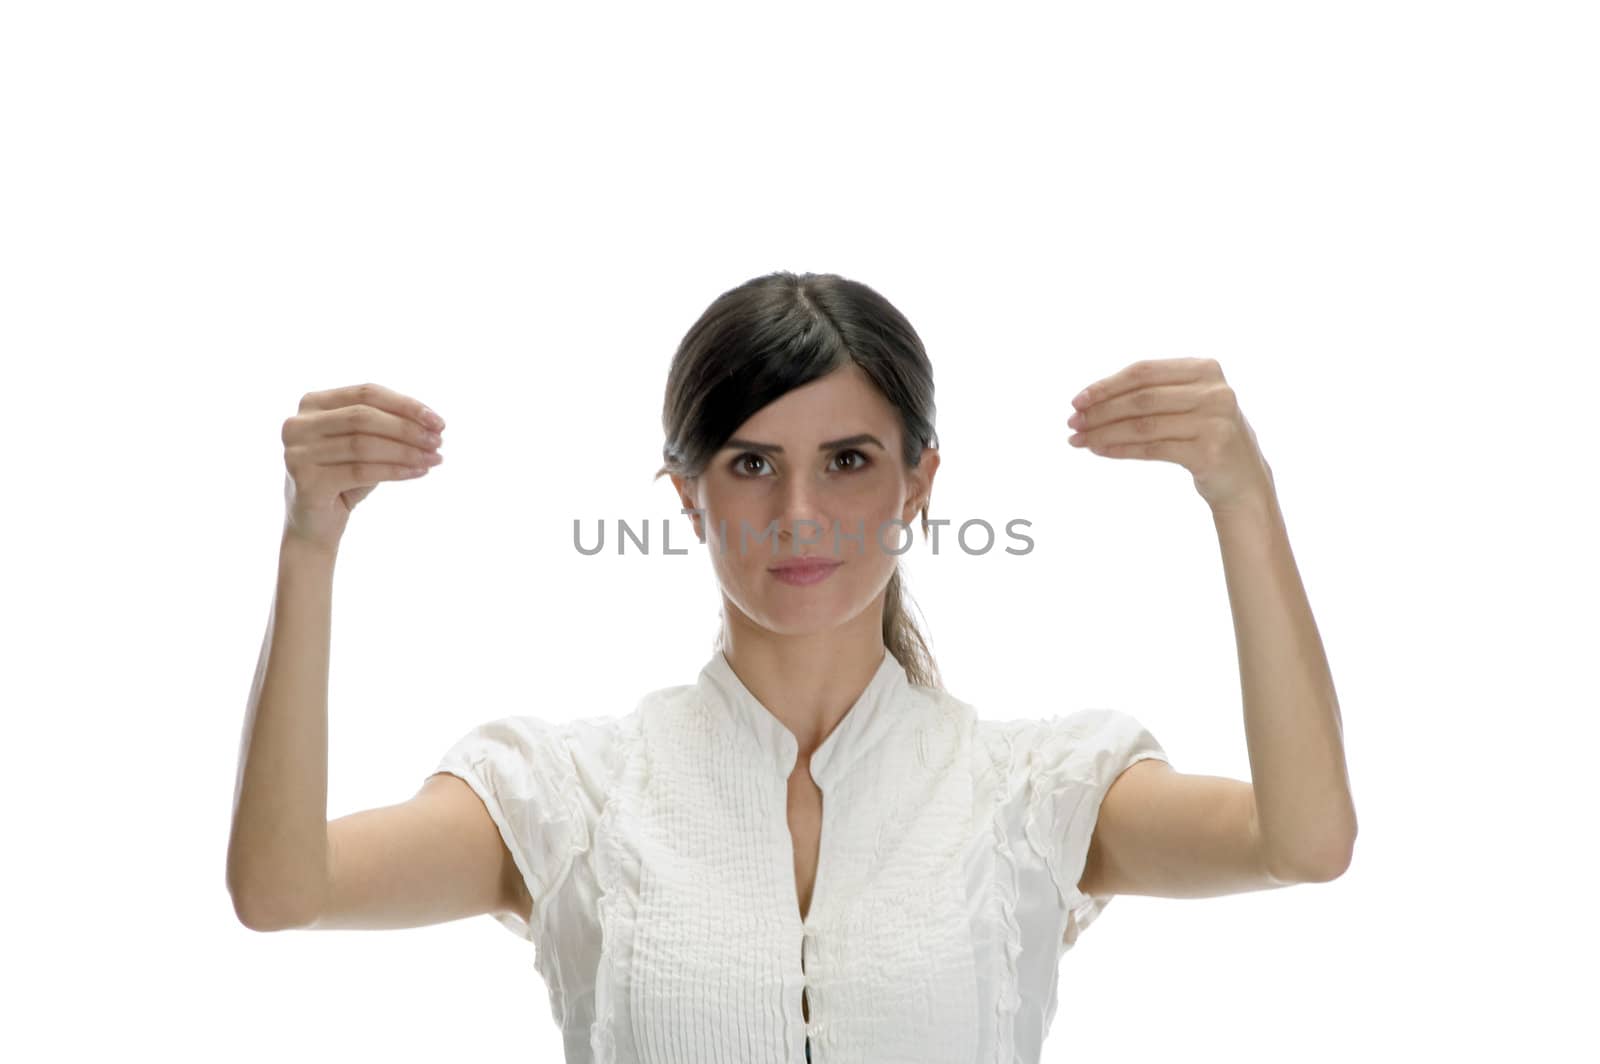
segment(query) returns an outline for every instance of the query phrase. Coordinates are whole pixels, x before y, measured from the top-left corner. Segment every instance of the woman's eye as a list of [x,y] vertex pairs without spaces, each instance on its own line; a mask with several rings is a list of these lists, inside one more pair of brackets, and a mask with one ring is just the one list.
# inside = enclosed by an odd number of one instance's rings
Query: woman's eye
[[763,463],[767,460],[763,456],[753,453],[746,453],[737,457],[734,461],[735,469],[742,475],[761,475],[757,473],[752,474],[749,470],[748,464],[750,461]]
[[[732,467],[737,475],[754,478],[768,475],[763,470],[767,469],[767,459],[762,455],[750,451],[738,456],[733,460]],[[871,460],[862,452],[856,449],[848,449],[840,452],[835,458],[835,462],[845,461],[844,470],[848,472],[864,468],[871,464]]]
[[864,453],[855,449],[850,449],[840,452],[839,457],[842,458],[848,455],[854,455],[856,460],[850,464],[849,469],[860,469],[870,464],[870,461]]

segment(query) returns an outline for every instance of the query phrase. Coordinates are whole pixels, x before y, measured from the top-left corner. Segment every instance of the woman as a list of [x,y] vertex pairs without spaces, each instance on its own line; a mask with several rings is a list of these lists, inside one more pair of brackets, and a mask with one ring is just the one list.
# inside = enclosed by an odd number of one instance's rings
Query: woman
[[1174,772],[1157,740],[1131,716],[1104,708],[1042,719],[987,720],[945,690],[908,608],[897,561],[909,522],[920,512],[924,533],[938,459],[931,366],[911,324],[874,289],[836,276],[779,272],[722,294],[685,335],[668,375],[663,468],[712,557],[724,600],[721,635],[693,683],[650,691],[627,713],[559,722],[518,715],[484,723],[458,739],[411,801],[326,822],[326,673],[332,560],[351,507],[376,485],[437,463],[442,421],[419,403],[377,386],[310,394],[284,426],[289,500],[276,607],[247,721],[228,880],[241,921],[258,929],[416,926],[486,912],[532,943],[570,1061],[1037,1061],[1055,1011],[1057,961],[1117,893],[1203,897],[1334,877],[1344,869],[1355,834],[1332,685],[1275,506],[1270,472],[1214,361],[1141,362],[1084,390],[1068,423],[1093,453],[1181,462],[1216,516],[1240,646],[1254,784]]

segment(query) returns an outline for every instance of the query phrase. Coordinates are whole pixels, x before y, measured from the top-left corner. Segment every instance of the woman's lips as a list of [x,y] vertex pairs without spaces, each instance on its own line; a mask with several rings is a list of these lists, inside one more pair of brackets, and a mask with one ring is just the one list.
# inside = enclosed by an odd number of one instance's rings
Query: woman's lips
[[812,562],[787,563],[769,570],[775,578],[787,584],[798,586],[812,585],[823,581],[843,563],[836,561],[826,561],[820,560]]

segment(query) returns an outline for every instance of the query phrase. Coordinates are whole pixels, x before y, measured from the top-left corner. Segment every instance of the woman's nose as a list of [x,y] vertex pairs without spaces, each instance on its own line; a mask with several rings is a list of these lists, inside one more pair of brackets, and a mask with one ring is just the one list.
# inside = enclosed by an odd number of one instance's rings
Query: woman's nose
[[832,548],[829,539],[830,525],[820,501],[818,486],[803,478],[793,478],[786,486],[778,519],[780,533],[787,538],[792,546],[819,545],[825,548]]

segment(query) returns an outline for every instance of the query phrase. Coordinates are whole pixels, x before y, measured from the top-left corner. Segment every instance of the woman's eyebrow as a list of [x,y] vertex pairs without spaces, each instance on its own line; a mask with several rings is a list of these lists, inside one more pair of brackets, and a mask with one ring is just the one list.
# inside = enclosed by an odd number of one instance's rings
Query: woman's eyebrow
[[[822,451],[868,443],[875,445],[882,450],[887,450],[881,442],[874,435],[862,433],[851,436],[824,442],[818,445],[818,450]],[[746,440],[734,437],[728,440],[723,449],[735,448],[769,454],[780,454],[784,451],[781,445]]]

